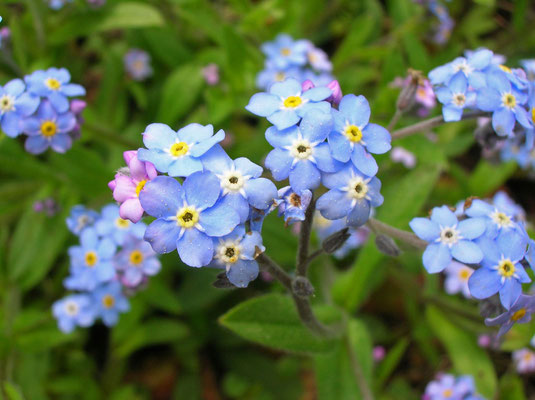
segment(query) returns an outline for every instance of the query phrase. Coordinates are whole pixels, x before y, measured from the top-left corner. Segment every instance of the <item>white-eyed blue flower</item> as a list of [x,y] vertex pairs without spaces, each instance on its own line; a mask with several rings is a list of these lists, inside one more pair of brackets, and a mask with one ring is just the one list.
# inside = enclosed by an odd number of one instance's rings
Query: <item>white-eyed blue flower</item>
[[470,207],[465,210],[466,215],[473,217],[478,217],[485,218],[487,224],[486,233],[490,238],[494,238],[502,232],[514,229],[520,229],[520,226],[516,223],[515,219],[510,210],[497,205],[493,205],[478,199],[474,199],[471,203]]
[[285,225],[291,224],[297,221],[305,221],[305,212],[309,205],[312,198],[312,193],[310,190],[294,191],[290,186],[286,186],[278,191],[279,200],[277,201],[278,205],[278,216],[284,216]]
[[470,54],[467,58],[463,57],[459,57],[451,62],[433,69],[428,75],[431,82],[434,85],[448,84],[453,75],[460,71],[466,76],[471,87],[477,89],[486,85],[485,80],[485,73],[481,72],[490,65],[493,55],[492,51],[482,48]]
[[120,217],[120,210],[118,204],[109,204],[102,209],[100,218],[95,225],[96,230],[100,236],[110,237],[117,245],[122,245],[126,243],[126,240],[130,234],[138,238],[142,238],[145,232],[146,226],[143,222],[134,223]]
[[0,86],[0,126],[7,136],[12,137],[18,136],[21,132],[21,119],[34,113],[39,105],[39,98],[25,91],[25,83],[20,79],[15,79],[10,81],[3,86]]
[[309,49],[309,42],[305,40],[300,40],[294,41],[292,37],[286,34],[279,34],[274,41],[264,43],[261,48],[264,53],[275,67],[282,70],[294,66],[302,66],[306,64],[307,60],[307,52]]
[[85,228],[94,226],[94,225],[100,217],[100,216],[96,211],[88,209],[82,205],[75,205],[71,210],[69,217],[67,217],[66,222],[68,229],[74,234],[78,236]]
[[443,105],[442,111],[444,119],[446,122],[462,120],[463,109],[472,107],[475,105],[476,93],[468,90],[468,82],[464,74],[460,70],[452,77],[447,86],[439,87],[435,92],[438,99]]
[[499,338],[509,331],[516,322],[521,324],[530,322],[532,314],[535,313],[535,296],[520,295],[518,299],[510,309],[504,313],[494,318],[486,318],[484,323],[488,326],[500,326],[500,328],[497,337]]
[[55,302],[52,307],[53,314],[57,321],[60,330],[65,333],[71,333],[77,326],[84,327],[89,327],[94,323],[95,317],[95,308],[89,295],[83,294],[78,294],[76,295],[70,295]]

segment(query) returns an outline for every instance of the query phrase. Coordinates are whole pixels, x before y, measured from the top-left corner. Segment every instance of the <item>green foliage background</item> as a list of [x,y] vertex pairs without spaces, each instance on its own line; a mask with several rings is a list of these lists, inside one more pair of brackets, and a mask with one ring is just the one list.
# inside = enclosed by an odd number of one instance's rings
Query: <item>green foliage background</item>
[[[529,1],[455,0],[447,4],[456,22],[451,40],[443,48],[428,42],[434,20],[410,0],[260,0],[160,0],[132,1],[110,0],[99,10],[80,0],[52,12],[42,0],[2,0],[0,14],[13,33],[8,45],[16,67],[1,60],[0,83],[35,70],[52,66],[69,68],[74,80],[88,89],[82,138],[64,155],[49,153],[38,157],[25,153],[22,141],[0,136],[0,386],[7,399],[254,399],[357,399],[361,396],[352,374],[346,346],[353,346],[368,381],[380,399],[417,399],[437,371],[474,374],[479,391],[488,398],[524,399],[534,388],[515,374],[508,353],[489,352],[476,346],[477,335],[486,331],[474,303],[444,294],[438,277],[423,274],[419,253],[406,252],[396,260],[385,259],[371,241],[353,257],[335,263],[325,256],[312,266],[318,314],[326,321],[347,320],[349,342],[319,340],[301,327],[293,305],[280,286],[258,280],[245,290],[218,290],[212,287],[216,271],[187,269],[174,254],[162,257],[163,271],[131,301],[132,308],[111,331],[100,325],[65,336],[57,329],[49,307],[64,294],[62,282],[68,271],[67,247],[75,243],[64,222],[71,206],[80,203],[97,209],[113,200],[106,184],[123,163],[122,152],[142,146],[141,133],[150,122],[164,122],[176,129],[189,123],[212,124],[234,138],[228,153],[261,163],[270,148],[262,135],[268,125],[243,110],[255,89],[254,80],[264,61],[259,46],[281,32],[308,39],[328,52],[344,93],[364,94],[372,103],[372,121],[386,125],[393,113],[398,90],[388,86],[398,76],[404,76],[408,67],[427,71],[481,45],[508,56],[509,66],[535,55],[534,11]],[[465,122],[439,127],[437,143],[418,135],[401,140],[400,144],[416,154],[419,164],[412,171],[391,163],[387,156],[380,159],[380,173],[385,201],[376,218],[406,230],[409,219],[435,205],[452,204],[471,195],[485,196],[504,186],[534,215],[533,187],[513,164],[492,165],[480,158],[473,137],[473,122]],[[270,255],[290,270],[294,262],[296,238],[276,217],[270,217],[264,228],[265,243]],[[122,57],[133,46],[150,52],[155,75],[146,82],[134,82],[125,76]],[[534,331],[533,324],[514,329],[502,348],[510,351],[526,345]],[[62,211],[52,218],[33,212],[32,202],[53,195]],[[221,81],[217,86],[206,86],[200,68],[214,62],[220,67]],[[388,347],[387,359],[374,366],[370,351],[375,343]],[[417,120],[409,115],[399,125],[407,125]]]

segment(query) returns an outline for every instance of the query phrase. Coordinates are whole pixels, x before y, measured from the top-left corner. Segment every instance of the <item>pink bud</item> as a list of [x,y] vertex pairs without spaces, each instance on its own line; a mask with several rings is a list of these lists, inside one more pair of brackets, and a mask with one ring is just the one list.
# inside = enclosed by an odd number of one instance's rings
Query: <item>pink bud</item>
[[338,80],[334,80],[327,84],[327,86],[330,90],[331,88],[332,94],[327,100],[332,102],[332,103],[336,105],[339,104],[343,96]]
[[86,108],[87,104],[85,101],[77,99],[73,99],[70,104],[70,109],[75,115],[79,114]]
[[385,348],[382,346],[375,346],[373,349],[373,357],[374,361],[378,362],[385,358],[386,353]]
[[302,91],[304,92],[311,89],[315,87],[314,83],[310,80],[306,79],[302,84]]
[[123,153],[123,157],[124,159],[126,164],[129,165],[131,159],[137,156],[137,150],[128,150],[130,151],[126,151]]
[[483,348],[486,348],[490,346],[492,340],[490,336],[486,334],[480,334],[478,338],[478,345]]

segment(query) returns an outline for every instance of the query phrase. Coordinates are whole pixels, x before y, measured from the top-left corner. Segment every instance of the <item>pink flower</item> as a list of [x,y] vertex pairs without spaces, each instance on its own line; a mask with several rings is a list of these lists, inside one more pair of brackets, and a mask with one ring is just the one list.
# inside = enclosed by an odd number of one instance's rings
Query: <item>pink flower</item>
[[527,348],[524,348],[513,352],[512,356],[516,366],[517,371],[520,373],[530,373],[535,372],[535,353]]
[[202,70],[202,74],[207,84],[211,86],[216,85],[219,81],[219,68],[217,64],[212,63],[205,66]]
[[139,200],[139,194],[143,189],[147,181],[154,179],[158,174],[152,163],[139,161],[137,155],[137,151],[124,151],[123,156],[128,167],[126,172],[122,170],[118,171],[113,181],[109,182],[108,186],[113,192],[114,199],[120,204],[119,213],[121,218],[130,220],[135,223],[139,221],[143,215],[144,211]]
[[407,168],[412,169],[416,164],[416,160],[415,155],[411,152],[401,147],[395,147],[391,149],[390,156],[392,161],[401,163]]
[[[335,105],[339,104],[343,96],[338,80],[334,80],[330,82],[325,86],[332,91],[332,95],[325,100]],[[311,89],[315,87],[314,83],[308,79],[302,82],[302,88],[303,92]]]
[[375,362],[379,362],[385,358],[386,352],[385,348],[382,346],[375,346],[373,349],[373,358]]

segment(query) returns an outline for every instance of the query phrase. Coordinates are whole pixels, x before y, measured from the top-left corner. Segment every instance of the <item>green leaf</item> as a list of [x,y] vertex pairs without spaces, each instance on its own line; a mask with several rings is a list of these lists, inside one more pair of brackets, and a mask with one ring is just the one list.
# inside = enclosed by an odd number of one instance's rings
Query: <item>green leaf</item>
[[159,122],[165,123],[172,126],[181,118],[186,115],[196,101],[200,93],[203,86],[203,81],[199,65],[187,64],[176,69],[166,80],[164,84],[157,118],[155,119]]
[[[318,400],[325,400],[334,399],[341,400],[345,400],[362,399],[361,394],[353,372],[353,368],[348,354],[349,350],[346,343],[340,339],[334,345],[333,351],[329,353],[316,355],[314,359],[315,370],[318,389]],[[348,327],[348,333],[353,351],[363,371],[363,373],[368,383],[370,382],[373,362],[372,355],[372,342],[368,332],[365,326],[361,321],[355,320],[350,320]]]
[[433,306],[428,306],[426,310],[426,318],[433,331],[445,347],[456,371],[459,374],[469,374],[474,377],[478,391],[487,398],[493,398],[497,389],[497,377],[492,362],[484,350],[477,345],[476,338],[450,322],[450,319],[437,308]]
[[2,383],[3,385],[3,391],[7,397],[6,396],[6,400],[24,400],[24,398],[22,394],[18,388],[13,384],[7,381]]
[[494,165],[485,160],[481,160],[471,175],[468,183],[472,196],[478,196],[483,197],[497,189],[517,170],[517,164],[513,161]]
[[386,356],[383,360],[379,365],[377,369],[376,378],[375,383],[377,388],[381,388],[399,364],[409,344],[409,338],[403,337],[389,350]]
[[524,390],[522,379],[518,375],[511,373],[509,373],[502,376],[499,383],[499,394],[498,398],[501,400],[526,400],[526,396]]
[[[311,333],[300,321],[295,305],[290,297],[282,294],[269,294],[242,302],[220,317],[219,322],[224,326],[244,338],[260,344],[278,349],[301,353],[310,353],[329,351],[334,341],[320,338]],[[332,322],[340,314],[329,308],[324,315]]]

